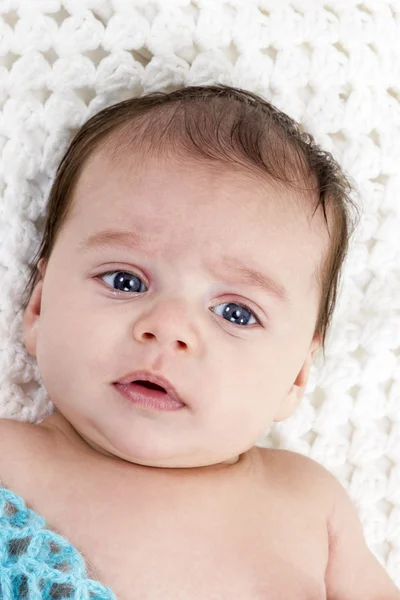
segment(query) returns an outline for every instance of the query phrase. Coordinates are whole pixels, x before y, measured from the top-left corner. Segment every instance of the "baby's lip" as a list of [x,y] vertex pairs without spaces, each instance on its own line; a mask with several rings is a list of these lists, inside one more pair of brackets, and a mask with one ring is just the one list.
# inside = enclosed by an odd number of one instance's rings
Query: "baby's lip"
[[151,372],[146,370],[138,370],[129,373],[125,375],[119,380],[114,383],[124,384],[128,384],[138,380],[147,381],[158,385],[164,388],[168,395],[174,400],[183,404],[186,404],[177,392],[173,385],[165,378],[160,375]]

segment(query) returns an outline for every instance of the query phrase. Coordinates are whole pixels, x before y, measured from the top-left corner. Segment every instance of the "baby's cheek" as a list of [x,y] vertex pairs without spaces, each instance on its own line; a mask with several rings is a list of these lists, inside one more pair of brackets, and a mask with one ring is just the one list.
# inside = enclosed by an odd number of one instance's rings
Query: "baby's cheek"
[[85,337],[79,331],[79,325],[69,312],[55,311],[52,306],[51,310],[45,310],[40,318],[37,341],[36,356],[40,373],[46,388],[51,396],[51,389],[54,394],[60,386],[66,387],[70,386],[71,373],[76,373],[77,366],[80,362],[84,348],[82,341]]

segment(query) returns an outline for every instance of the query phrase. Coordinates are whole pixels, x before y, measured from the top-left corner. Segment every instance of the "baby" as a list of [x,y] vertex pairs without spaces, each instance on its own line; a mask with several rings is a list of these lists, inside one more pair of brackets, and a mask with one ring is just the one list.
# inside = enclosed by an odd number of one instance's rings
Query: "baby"
[[[351,232],[349,182],[329,153],[323,151],[287,116],[254,94],[226,86],[189,87],[167,94],[155,93],[110,106],[89,120],[76,135],[60,165],[51,190],[43,240],[34,262],[23,317],[24,344],[35,358],[56,412],[38,424],[0,420],[0,478],[7,500],[0,523],[0,541],[11,531],[11,505],[46,519],[40,544],[54,532],[85,562],[85,570],[73,575],[68,555],[57,568],[45,569],[34,550],[16,580],[16,558],[0,565],[0,598],[116,598],[130,600],[400,600],[400,593],[366,545],[358,515],[343,487],[327,470],[309,458],[293,452],[256,447],[267,427],[292,415],[302,398],[315,354],[324,347]],[[25,535],[14,555],[21,556],[32,538]],[[92,583],[91,594],[82,593],[88,580]],[[36,581],[35,596],[26,595]]]

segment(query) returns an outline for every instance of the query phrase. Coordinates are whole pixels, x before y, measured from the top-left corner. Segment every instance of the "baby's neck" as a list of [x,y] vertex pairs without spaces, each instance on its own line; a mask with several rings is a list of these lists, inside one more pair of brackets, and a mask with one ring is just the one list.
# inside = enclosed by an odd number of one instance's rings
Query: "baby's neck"
[[[110,453],[91,442],[90,443],[78,433],[64,416],[57,410],[53,414],[46,418],[37,425],[40,427],[55,431],[59,431],[63,433],[74,447],[79,447],[84,451],[91,453],[95,453],[97,458],[105,457],[118,462],[142,467],[147,465],[143,465],[128,461]],[[186,470],[190,471],[206,472],[218,470],[224,470],[235,465],[238,465],[246,461],[251,450],[245,453],[220,463],[198,467],[186,468]],[[172,471],[177,469],[162,467],[163,469]],[[184,468],[179,470],[185,470]]]

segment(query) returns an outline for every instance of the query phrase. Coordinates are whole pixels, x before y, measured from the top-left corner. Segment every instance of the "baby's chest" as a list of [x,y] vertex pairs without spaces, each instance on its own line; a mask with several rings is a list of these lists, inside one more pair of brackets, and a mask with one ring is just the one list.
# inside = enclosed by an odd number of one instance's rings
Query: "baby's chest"
[[221,503],[219,508],[210,505],[202,506],[197,500],[177,502],[175,497],[155,498],[153,503],[140,503],[140,492],[136,501],[114,503],[106,498],[90,509],[90,502],[79,509],[71,508],[55,526],[83,553],[92,571],[91,577],[109,586],[120,600],[188,600],[220,599],[241,600],[281,600],[291,597],[320,600],[325,598],[324,576],[325,566],[324,554],[326,541],[323,532],[309,522],[285,516],[281,506],[279,515],[276,505],[272,505],[270,518],[266,518],[265,506],[256,508],[252,501],[247,507],[242,503],[234,508],[232,502]]
[[83,457],[56,452],[53,460],[46,445],[44,452],[28,443],[17,445],[14,437],[12,452],[2,453],[10,458],[0,465],[0,479],[24,499],[27,505],[46,519],[47,527],[54,530],[69,541],[85,558],[89,577],[111,588],[119,600],[249,600],[326,599],[324,577],[328,556],[326,521],[308,494],[286,489],[254,471],[235,478],[218,473],[208,478],[166,473],[152,474],[154,470],[107,468],[102,461],[85,461]]

